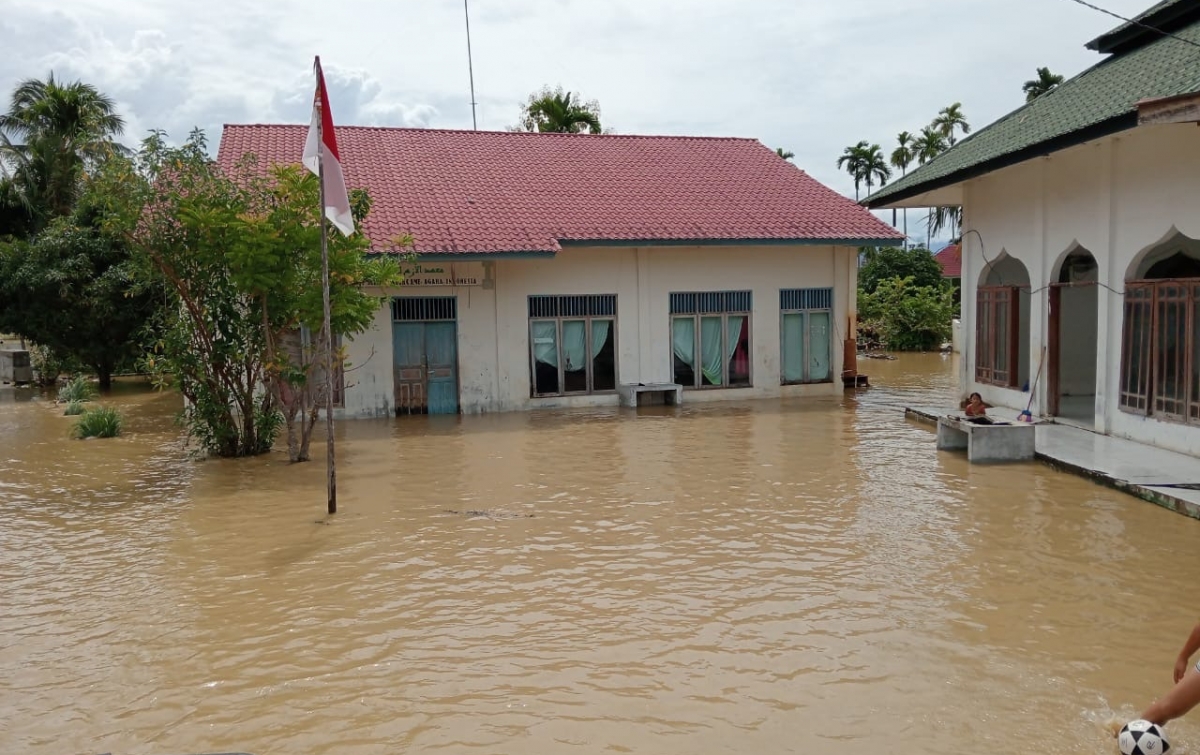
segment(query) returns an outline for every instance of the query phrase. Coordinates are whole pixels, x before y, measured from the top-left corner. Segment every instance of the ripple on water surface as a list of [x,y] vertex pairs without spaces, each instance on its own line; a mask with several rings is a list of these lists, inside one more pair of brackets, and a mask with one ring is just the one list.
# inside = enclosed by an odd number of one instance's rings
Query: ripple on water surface
[[[0,530],[0,753],[240,751],[257,753],[502,752],[819,752],[839,746],[858,753],[1044,752],[1111,753],[1106,727],[1160,692],[1195,613],[1188,608],[1200,566],[1191,555],[1200,524],[1036,464],[971,468],[960,455],[936,453],[930,430],[903,419],[902,405],[953,403],[958,363],[937,355],[910,355],[893,362],[863,362],[876,388],[841,398],[618,411],[600,410],[342,423],[339,428],[339,515],[324,518],[324,464],[287,465],[279,455],[236,461],[188,462],[169,422],[177,406],[171,397],[129,389],[115,398],[130,418],[126,437],[92,443],[66,440],[69,421],[49,402],[0,396],[0,496],[6,516]],[[1197,727],[1185,719],[1169,729],[1180,751],[1199,752]]]

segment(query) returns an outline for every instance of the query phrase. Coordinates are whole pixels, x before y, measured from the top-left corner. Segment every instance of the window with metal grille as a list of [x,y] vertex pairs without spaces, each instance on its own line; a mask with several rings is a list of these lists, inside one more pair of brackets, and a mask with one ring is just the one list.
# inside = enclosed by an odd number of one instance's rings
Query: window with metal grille
[[1167,279],[1158,281],[1139,281],[1126,284],[1123,312],[1120,407],[1127,412],[1200,425],[1200,280]]
[[452,296],[442,297],[397,297],[392,300],[392,316],[394,321],[420,322],[425,321],[452,321],[457,319],[457,298]]
[[803,289],[785,289],[780,291],[781,329],[781,384],[789,384],[828,382],[832,380],[831,363],[831,328],[833,288],[807,288]]
[[975,376],[977,382],[1009,387],[1017,387],[1019,356],[1020,332],[1020,304],[1018,287],[978,287],[976,297],[976,332],[975,355],[976,359]]
[[722,291],[720,292],[698,292],[670,293],[670,314],[736,313],[749,313],[751,309],[752,291]]
[[612,392],[616,390],[616,335],[617,297],[613,294],[598,295],[549,295],[529,296],[528,303],[530,339],[531,396],[547,396]]
[[719,291],[715,292],[689,292],[671,293],[669,297],[674,381],[688,388],[738,388],[751,386],[750,340],[752,299],[751,291]]
[[528,303],[529,317],[547,318],[560,317],[588,317],[601,316],[614,317],[616,313],[616,295],[608,294],[604,295],[586,295],[530,296]]

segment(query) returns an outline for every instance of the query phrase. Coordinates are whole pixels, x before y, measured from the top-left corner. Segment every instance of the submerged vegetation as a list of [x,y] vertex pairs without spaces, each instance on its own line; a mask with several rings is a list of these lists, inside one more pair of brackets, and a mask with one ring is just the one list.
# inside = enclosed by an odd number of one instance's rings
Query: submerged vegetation
[[73,403],[89,401],[97,397],[97,389],[88,379],[82,376],[77,376],[59,388],[57,398],[59,402],[68,402]]
[[72,430],[73,437],[81,439],[88,438],[109,438],[119,436],[123,423],[122,415],[113,407],[98,407],[86,411],[80,416]]

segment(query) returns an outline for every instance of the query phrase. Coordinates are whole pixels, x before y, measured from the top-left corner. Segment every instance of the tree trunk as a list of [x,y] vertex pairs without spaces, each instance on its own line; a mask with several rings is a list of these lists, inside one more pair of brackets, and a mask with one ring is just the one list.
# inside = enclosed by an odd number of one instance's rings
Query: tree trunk
[[99,364],[93,366],[97,373],[99,389],[102,393],[106,393],[110,391],[112,386],[112,377],[113,367],[110,360],[104,360]]

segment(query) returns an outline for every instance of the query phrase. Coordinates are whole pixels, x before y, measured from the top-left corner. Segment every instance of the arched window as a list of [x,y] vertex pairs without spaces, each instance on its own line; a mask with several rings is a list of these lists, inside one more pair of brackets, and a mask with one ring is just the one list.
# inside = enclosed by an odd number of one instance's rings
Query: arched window
[[1015,388],[1021,387],[1028,379],[1029,275],[1023,263],[1004,252],[982,271],[976,294],[975,378],[977,382]]
[[1125,285],[1122,332],[1122,351],[1120,407],[1129,412],[1171,420],[1200,424],[1200,242],[1176,233],[1139,257],[1131,267],[1131,273]]

